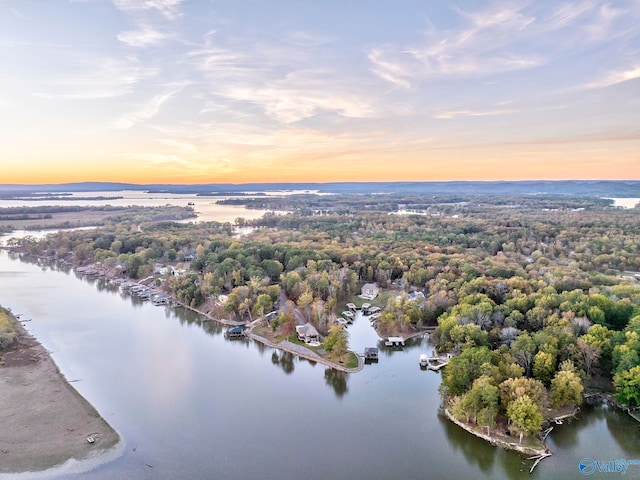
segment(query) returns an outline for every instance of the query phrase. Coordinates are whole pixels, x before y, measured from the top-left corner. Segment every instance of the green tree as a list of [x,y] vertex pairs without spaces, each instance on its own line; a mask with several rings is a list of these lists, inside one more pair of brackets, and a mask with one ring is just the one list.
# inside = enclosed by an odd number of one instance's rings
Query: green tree
[[582,403],[582,393],[584,389],[581,378],[572,370],[568,369],[564,369],[557,372],[557,373],[551,382],[551,403],[556,408],[566,405],[574,405]]
[[512,354],[516,360],[522,367],[524,369],[525,375],[530,375],[534,356],[536,349],[536,345],[532,337],[526,332],[522,332],[513,343],[511,347]]
[[555,371],[555,358],[552,354],[540,351],[534,356],[533,365],[533,377],[548,385]]
[[477,423],[479,426],[487,429],[487,434],[489,434],[491,429],[495,428],[496,424],[496,419],[498,411],[498,406],[488,406],[480,410],[477,415]]
[[260,294],[257,298],[253,308],[254,315],[259,317],[263,316],[271,311],[273,307],[273,303],[270,296],[267,294]]
[[614,370],[613,369],[614,374],[630,369],[640,364],[640,358],[637,351],[625,343],[625,344],[615,346],[612,353],[612,358]]
[[457,349],[463,350],[472,347],[486,346],[488,343],[488,333],[482,330],[478,325],[469,323],[471,324],[457,325],[452,328],[450,332],[450,336]]
[[636,366],[628,370],[617,373],[614,377],[614,384],[617,392],[616,396],[619,401],[627,405],[636,406],[640,405],[640,366]]
[[[471,388],[465,395],[465,398],[468,402],[474,419],[478,424],[478,413],[484,409],[488,409],[488,411],[497,413],[499,398],[499,389],[493,382],[491,377],[483,375],[475,380]],[[495,415],[493,421],[495,420]]]
[[334,353],[339,356],[343,355],[347,351],[348,341],[348,334],[341,324],[334,324],[329,328],[329,333],[325,339],[324,344],[324,348],[328,351]]
[[443,395],[460,395],[466,392],[470,387],[475,379],[482,375],[482,368],[485,363],[491,364],[493,360],[493,353],[486,347],[473,347],[465,350],[459,355],[452,358],[444,369],[440,390]]
[[523,436],[527,436],[540,431],[543,418],[538,406],[528,395],[524,394],[508,404],[507,411],[507,416],[511,423],[511,428],[520,435],[519,442],[522,443]]

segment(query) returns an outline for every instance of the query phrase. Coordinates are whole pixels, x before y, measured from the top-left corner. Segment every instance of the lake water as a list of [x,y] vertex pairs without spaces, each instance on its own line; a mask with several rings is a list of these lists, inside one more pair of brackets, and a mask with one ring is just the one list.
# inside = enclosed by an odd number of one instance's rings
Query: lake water
[[[528,471],[532,462],[476,439],[438,415],[440,374],[419,369],[418,356],[431,350],[426,338],[411,339],[403,350],[381,349],[380,360],[355,374],[344,374],[327,367],[299,359],[248,340],[227,341],[219,323],[202,323],[194,312],[158,307],[120,292],[117,286],[102,279],[83,280],[73,273],[12,259],[6,251],[0,251],[0,304],[32,320],[25,325],[51,353],[62,372],[124,438],[123,455],[84,474],[64,469],[52,476],[67,479],[351,479],[453,479],[584,478],[577,468],[581,457],[607,460],[640,458],[640,425],[624,414],[602,407],[588,410],[579,421],[556,427],[548,442],[555,455],[543,461],[530,477]],[[353,348],[360,351],[378,340],[366,319],[359,316],[349,329]],[[630,466],[627,478],[640,477],[640,466]]]
[[[259,218],[267,211],[247,209],[243,206],[225,205],[216,204],[215,201],[233,197],[208,197],[189,194],[148,193],[141,191],[110,191],[106,192],[73,192],[66,200],[23,200],[19,199],[13,200],[6,200],[0,199],[0,207],[40,207],[46,205],[79,206],[97,206],[108,205],[124,207],[133,205],[144,206],[160,206],[169,205],[185,206],[189,203],[193,203],[194,210],[197,215],[197,221],[213,221],[233,223],[237,217],[241,217],[249,220]],[[107,199],[99,197],[123,197],[116,199]]]
[[609,198],[609,199],[614,201],[614,206],[618,207],[629,208],[633,208],[637,206],[640,202],[640,198]]

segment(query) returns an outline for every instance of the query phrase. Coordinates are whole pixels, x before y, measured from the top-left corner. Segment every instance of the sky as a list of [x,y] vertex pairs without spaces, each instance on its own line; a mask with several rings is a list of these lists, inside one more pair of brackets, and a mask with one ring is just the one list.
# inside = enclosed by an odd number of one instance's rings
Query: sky
[[359,0],[0,0],[0,183],[54,183],[92,181],[147,183],[200,183],[590,179],[640,179],[640,0],[513,1]]

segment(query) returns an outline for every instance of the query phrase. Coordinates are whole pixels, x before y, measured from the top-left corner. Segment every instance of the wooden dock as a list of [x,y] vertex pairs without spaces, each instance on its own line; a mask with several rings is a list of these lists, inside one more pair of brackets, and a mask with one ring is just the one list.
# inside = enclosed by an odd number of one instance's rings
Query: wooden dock
[[404,338],[400,337],[388,337],[385,341],[385,346],[392,347],[402,347],[405,345],[404,342]]
[[449,363],[450,358],[447,354],[447,356],[437,356],[428,357],[428,362],[426,368],[433,371],[438,371],[444,367]]

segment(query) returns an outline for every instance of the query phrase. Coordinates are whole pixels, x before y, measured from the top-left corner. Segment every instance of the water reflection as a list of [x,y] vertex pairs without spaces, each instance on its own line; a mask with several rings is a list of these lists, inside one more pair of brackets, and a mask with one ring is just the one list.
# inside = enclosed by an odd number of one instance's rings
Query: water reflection
[[202,322],[202,329],[208,334],[213,336],[222,334],[224,329],[224,326],[218,322],[212,321]]
[[272,364],[278,366],[289,376],[293,372],[295,368],[294,359],[294,355],[289,352],[281,350],[274,350],[271,357]]
[[347,393],[348,389],[348,374],[344,372],[337,370],[333,368],[326,368],[324,373],[325,383],[333,389],[335,393],[336,397],[341,398]]
[[557,449],[569,449],[573,448],[577,445],[580,431],[594,426],[594,424],[601,422],[602,417],[594,412],[592,408],[586,407],[589,411],[588,415],[583,412],[577,415],[575,419],[564,419],[562,425],[553,425],[553,430],[550,434]]
[[602,406],[601,409],[605,418],[608,431],[612,438],[614,438],[621,450],[630,458],[638,458],[640,455],[640,423],[627,414],[618,410],[615,411],[611,408]]
[[442,415],[438,415],[438,419],[446,434],[445,437],[450,445],[454,450],[463,454],[467,462],[474,465],[487,475],[493,470],[497,449],[488,445],[483,441],[469,434],[464,430],[447,419]]

